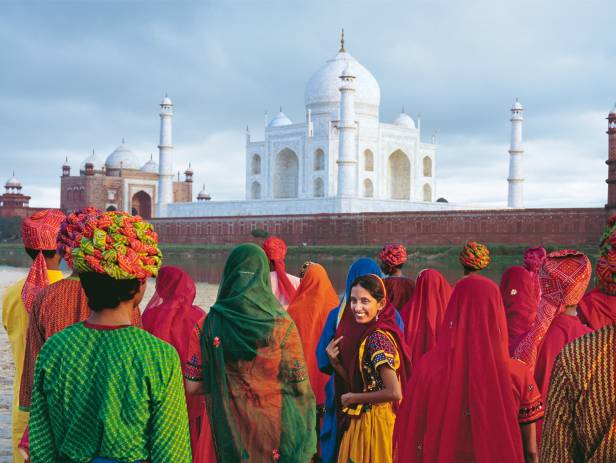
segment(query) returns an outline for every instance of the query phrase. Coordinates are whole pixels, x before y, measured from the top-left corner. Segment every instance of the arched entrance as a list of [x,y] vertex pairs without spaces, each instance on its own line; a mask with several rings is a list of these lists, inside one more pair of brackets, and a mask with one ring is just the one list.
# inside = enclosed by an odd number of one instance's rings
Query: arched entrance
[[296,198],[298,194],[299,164],[298,158],[295,152],[288,148],[285,148],[277,154],[274,167],[273,186],[273,193],[274,198]]
[[261,187],[260,183],[257,182],[253,182],[251,188],[251,199],[261,199]]
[[140,215],[144,219],[150,219],[152,215],[152,202],[151,198],[148,194],[143,191],[140,191],[132,197],[131,207],[133,215]]
[[388,160],[389,188],[389,195],[391,199],[402,199],[406,200],[410,199],[410,162],[408,157],[402,150],[397,150],[391,154]]

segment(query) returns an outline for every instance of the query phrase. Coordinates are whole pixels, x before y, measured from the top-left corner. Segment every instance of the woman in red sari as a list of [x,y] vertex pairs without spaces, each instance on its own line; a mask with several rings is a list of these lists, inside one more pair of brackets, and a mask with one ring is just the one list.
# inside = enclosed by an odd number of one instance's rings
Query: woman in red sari
[[411,364],[416,365],[418,360],[436,344],[436,335],[442,324],[446,307],[452,291],[452,287],[441,273],[433,269],[426,269],[419,272],[414,293],[410,301],[400,311],[406,331],[405,338],[411,357]]
[[[145,330],[175,347],[181,359],[185,359],[187,355],[188,343],[196,323],[204,316],[204,311],[193,303],[196,296],[196,286],[190,276],[181,269],[173,266],[164,266],[159,271],[156,283],[156,291],[142,315],[142,323]],[[205,403],[202,396],[186,395],[192,448],[195,449],[199,433],[199,428],[203,419]]]
[[536,316],[538,301],[536,300],[534,276],[522,266],[513,266],[506,269],[501,278],[500,289],[501,295],[503,299],[507,321],[509,344],[509,352],[512,356],[521,337],[525,335],[529,329]]
[[406,248],[401,244],[386,244],[379,253],[378,257],[381,270],[387,277],[383,280],[387,291],[388,299],[398,311],[409,302],[413,295],[415,288],[415,281],[411,278],[404,276],[402,272],[402,268],[407,261],[408,257]]
[[[581,336],[592,331],[582,324],[577,317],[576,308],[588,285],[592,270],[589,259],[581,252],[573,250],[564,250],[551,253],[547,257],[539,273],[542,295],[536,319],[528,333],[521,341],[516,350],[515,356],[527,364],[534,372],[534,377],[541,391],[544,403],[547,399],[552,368],[557,356],[564,346]],[[537,431],[538,439],[541,434],[541,422],[539,422]]]
[[543,414],[541,402],[530,371],[520,362],[510,359],[507,350],[507,330],[503,306],[498,287],[490,279],[474,274],[461,279],[453,290],[436,346],[419,361],[408,384],[395,427],[394,436],[394,461],[401,463],[419,462],[432,463],[476,462],[481,463],[520,463],[524,461],[537,461],[537,453],[534,441],[534,421]]

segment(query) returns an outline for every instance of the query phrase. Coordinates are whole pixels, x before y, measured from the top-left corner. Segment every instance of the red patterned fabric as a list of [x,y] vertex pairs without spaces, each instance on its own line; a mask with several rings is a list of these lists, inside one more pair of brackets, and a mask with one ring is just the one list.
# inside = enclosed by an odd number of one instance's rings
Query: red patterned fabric
[[[43,250],[55,250],[57,238],[61,223],[65,218],[65,214],[57,209],[48,209],[36,213],[30,217],[26,218],[22,221],[22,237],[23,243],[26,248],[42,251]],[[43,254],[39,252],[32,265],[24,284],[21,295],[26,311],[30,313],[33,302],[39,292],[49,284],[47,273],[47,266]]]
[[403,264],[407,261],[407,251],[405,247],[401,244],[388,244],[383,247],[378,256],[379,260],[388,266],[393,268]]
[[524,253],[524,261],[523,265],[525,269],[532,273],[537,273],[541,267],[547,256],[546,250],[542,247],[533,247],[527,249]]
[[476,271],[482,270],[488,266],[490,262],[490,253],[488,248],[483,244],[473,241],[469,241],[463,248],[459,255],[459,261],[465,268]]
[[57,237],[57,250],[70,268],[74,269],[72,250],[80,246],[79,244],[88,223],[95,223],[96,219],[103,213],[100,209],[93,207],[87,207],[76,211],[67,215],[66,220],[62,222],[59,233]]
[[280,288],[287,301],[291,302],[296,294],[296,290],[287,275],[285,268],[285,264],[284,260],[287,253],[287,245],[280,237],[272,236],[266,239],[263,244],[262,247],[266,254],[268,259],[272,263],[280,284]]
[[[204,312],[200,307],[193,305],[196,294],[196,286],[190,276],[181,269],[173,266],[163,266],[159,271],[156,282],[156,290],[142,315],[143,328],[155,336],[171,344],[177,351],[181,359],[187,359],[190,338],[197,322],[204,317]],[[205,410],[204,396],[194,396],[186,395],[192,447],[196,448],[199,436],[199,425]]]
[[526,334],[536,317],[538,302],[535,292],[536,287],[534,277],[526,268],[519,266],[514,266],[508,268],[503,274],[500,285],[500,289],[506,313],[509,339],[509,351],[512,356],[521,337]]
[[452,292],[436,346],[420,360],[404,393],[404,398],[394,428],[394,461],[398,463],[452,463],[457,462],[492,463],[523,463],[522,440],[518,422],[519,402],[515,396],[507,344],[506,320],[499,290],[495,283],[480,275],[470,275],[459,281]]
[[415,290],[411,299],[400,312],[405,328],[405,337],[411,356],[411,362],[414,366],[422,356],[436,345],[437,333],[441,327],[452,290],[451,286],[439,271],[432,269],[426,269],[421,271],[417,279]]
[[587,288],[592,270],[590,262],[586,255],[578,251],[572,250],[563,250],[550,253],[547,257],[539,273],[542,295],[536,318],[529,331],[521,340],[515,351],[514,357],[523,361],[534,371],[536,359],[542,342],[554,318],[564,310],[565,306],[577,305]]

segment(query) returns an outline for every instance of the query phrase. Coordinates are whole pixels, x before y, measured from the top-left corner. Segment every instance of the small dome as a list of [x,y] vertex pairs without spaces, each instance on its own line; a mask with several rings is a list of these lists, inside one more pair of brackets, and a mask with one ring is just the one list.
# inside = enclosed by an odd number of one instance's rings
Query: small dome
[[290,125],[292,124],[292,122],[281,110],[270,122],[268,125],[268,128],[278,127]]
[[513,110],[523,110],[523,106],[522,105],[518,100],[517,97],[512,107]]
[[93,165],[93,170],[98,171],[102,170],[104,164],[103,160],[99,158],[93,150],[91,154],[85,159],[83,161],[80,166],[80,171],[85,171],[85,167],[87,163],[89,163]]
[[356,104],[361,104],[373,106],[379,106],[380,102],[380,88],[378,83],[374,76],[352,56],[345,51],[341,51],[323,65],[311,76],[306,85],[304,99],[306,106],[322,103],[340,103],[340,93],[339,89],[341,85],[340,75],[350,71],[354,77],[355,100]]
[[442,197],[441,197],[436,200],[437,203],[448,203],[448,200]]
[[105,165],[106,169],[118,169],[122,168],[127,169],[134,169],[136,170],[140,169],[140,163],[138,158],[123,142],[106,158]]
[[403,127],[414,129],[415,125],[413,119],[407,114],[406,114],[403,109],[400,114],[395,120],[392,124],[397,125]]
[[159,174],[159,167],[158,163],[155,162],[151,156],[150,160],[143,165],[140,170],[143,172]]
[[13,175],[9,180],[8,179],[5,185],[6,188],[21,188],[22,185],[21,184],[20,180],[16,178],[14,172]]
[[210,200],[211,198],[211,197],[207,192],[205,188],[205,186],[204,184],[202,189],[198,194],[197,199],[200,200]]
[[171,99],[166,95],[162,101],[161,106],[172,106],[173,104]]

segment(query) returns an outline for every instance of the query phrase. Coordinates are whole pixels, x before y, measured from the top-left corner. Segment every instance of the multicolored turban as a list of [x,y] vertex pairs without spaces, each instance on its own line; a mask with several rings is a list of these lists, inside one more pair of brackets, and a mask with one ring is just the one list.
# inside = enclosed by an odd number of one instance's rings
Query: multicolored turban
[[391,268],[397,267],[406,263],[408,257],[406,248],[401,244],[387,244],[381,250],[378,255],[379,260],[383,263]]
[[477,271],[485,269],[490,263],[490,253],[488,247],[482,244],[474,241],[469,241],[463,248],[459,255],[459,263],[466,268]]
[[280,284],[280,288],[287,301],[292,301],[296,293],[296,289],[289,279],[286,272],[284,259],[285,259],[288,249],[286,243],[281,238],[274,236],[269,236],[263,243],[262,247],[268,259],[272,263]]
[[104,213],[99,209],[94,207],[87,207],[68,214],[65,221],[63,221],[57,237],[57,250],[67,263],[70,268],[74,270],[72,254],[73,249],[79,246],[80,241],[89,222],[95,222],[99,216]]
[[[51,251],[56,249],[56,240],[61,223],[65,218],[65,214],[61,211],[57,209],[48,209],[36,213],[30,217],[26,218],[22,221],[22,238],[25,248],[41,251],[47,250]],[[24,284],[21,295],[26,311],[29,313],[36,295],[45,287],[49,284],[46,261],[42,252],[39,252],[34,260]]]
[[162,262],[162,253],[158,246],[158,237],[151,224],[145,221],[139,216],[134,216],[121,212],[107,212],[97,217],[87,220],[78,246],[73,248],[72,253],[73,264],[76,272],[95,272],[108,275],[115,279],[145,279],[152,276],[156,276]]
[[596,265],[595,272],[599,289],[606,294],[616,297],[616,215],[614,215],[608,220],[608,224],[601,238],[599,246],[600,256]]
[[566,306],[573,306],[578,304],[585,292],[591,277],[592,269],[591,263],[586,255],[576,250],[563,250],[550,253],[547,257],[539,272],[539,277],[541,288],[541,297],[536,318],[529,331],[519,344],[515,351],[514,356],[528,364],[533,370],[540,346],[554,318],[564,310]]

